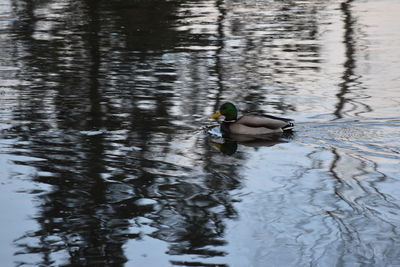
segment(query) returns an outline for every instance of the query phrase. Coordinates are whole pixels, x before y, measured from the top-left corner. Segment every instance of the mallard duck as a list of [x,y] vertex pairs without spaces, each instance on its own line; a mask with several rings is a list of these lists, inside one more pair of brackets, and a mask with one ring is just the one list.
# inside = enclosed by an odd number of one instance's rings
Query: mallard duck
[[260,135],[274,133],[283,133],[281,132],[292,130],[294,126],[294,122],[292,119],[276,117],[275,116],[265,115],[252,114],[252,113],[244,115],[238,119],[238,114],[237,109],[234,104],[227,102],[220,106],[219,111],[218,111],[210,117],[214,119],[222,115],[225,118],[221,125],[221,130],[223,135],[237,134],[242,135]]

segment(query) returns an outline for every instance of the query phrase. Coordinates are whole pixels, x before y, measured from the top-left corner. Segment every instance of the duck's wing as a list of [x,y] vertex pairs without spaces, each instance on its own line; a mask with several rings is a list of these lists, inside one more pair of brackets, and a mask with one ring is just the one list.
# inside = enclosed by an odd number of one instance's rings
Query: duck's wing
[[230,134],[249,135],[261,135],[275,133],[281,133],[283,132],[282,128],[277,128],[273,129],[268,127],[256,126],[249,126],[242,124],[238,123],[234,123],[230,125],[229,124],[229,128]]
[[265,127],[271,129],[288,129],[288,127],[294,128],[293,127],[293,120],[287,118],[283,118],[267,115],[257,115],[249,114],[243,116],[237,120],[237,123],[250,127]]

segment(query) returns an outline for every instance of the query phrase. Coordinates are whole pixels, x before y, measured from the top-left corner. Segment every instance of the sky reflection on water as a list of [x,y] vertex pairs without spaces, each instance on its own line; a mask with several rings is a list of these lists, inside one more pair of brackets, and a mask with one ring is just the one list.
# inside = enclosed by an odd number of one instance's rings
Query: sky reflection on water
[[[398,73],[400,36],[397,29],[400,6],[396,1],[236,1],[45,1],[2,1],[0,8],[0,210],[3,215],[0,233],[2,237],[0,257],[6,266],[40,265],[47,266],[74,265],[137,266],[365,266],[391,266],[400,264],[399,229],[399,137],[400,121],[398,110],[400,98]],[[207,117],[225,100],[235,101],[241,112],[259,110],[296,119],[296,131],[291,135],[251,143],[234,140],[221,140],[219,146],[204,130],[216,123]]]

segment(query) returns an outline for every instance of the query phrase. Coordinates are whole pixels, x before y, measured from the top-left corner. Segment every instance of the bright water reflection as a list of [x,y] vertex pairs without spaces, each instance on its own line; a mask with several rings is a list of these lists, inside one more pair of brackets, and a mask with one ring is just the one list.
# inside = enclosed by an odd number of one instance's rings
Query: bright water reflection
[[[50,0],[38,1],[17,0],[0,2],[0,198],[2,249],[0,256],[5,266],[25,265],[44,266],[76,265],[135,266],[387,266],[400,264],[399,211],[400,199],[399,162],[400,142],[399,91],[400,37],[397,27],[400,4],[395,1],[234,1],[230,0],[198,1],[86,1]],[[202,130],[215,123],[207,117],[225,100],[235,100],[241,110],[260,110],[293,118],[298,121],[295,134],[254,142],[223,140],[219,145]]]

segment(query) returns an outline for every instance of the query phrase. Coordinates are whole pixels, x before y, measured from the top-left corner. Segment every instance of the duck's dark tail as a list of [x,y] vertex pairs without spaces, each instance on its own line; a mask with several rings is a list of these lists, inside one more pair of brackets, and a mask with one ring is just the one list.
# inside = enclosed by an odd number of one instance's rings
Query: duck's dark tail
[[290,120],[292,121],[288,121],[287,125],[286,125],[283,127],[282,128],[283,131],[292,131],[294,128],[294,121]]

